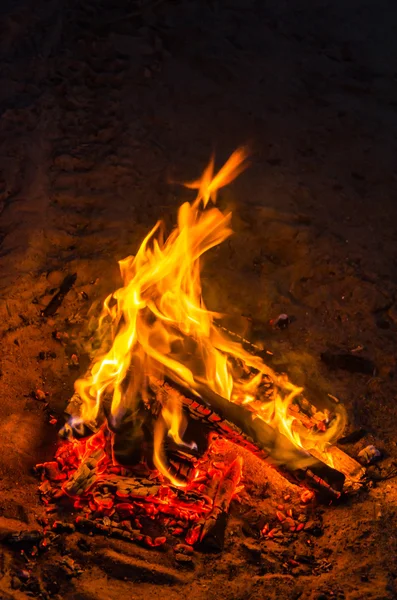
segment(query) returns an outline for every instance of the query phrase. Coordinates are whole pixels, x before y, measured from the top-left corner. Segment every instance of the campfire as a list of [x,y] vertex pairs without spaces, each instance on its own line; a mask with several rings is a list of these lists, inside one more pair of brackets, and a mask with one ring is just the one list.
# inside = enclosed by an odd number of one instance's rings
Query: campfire
[[[222,326],[222,315],[207,309],[203,298],[200,276],[201,256],[231,236],[231,214],[216,207],[217,192],[243,171],[247,162],[247,150],[239,148],[215,175],[213,159],[200,179],[184,185],[198,192],[195,200],[179,207],[177,227],[166,237],[164,223],[158,222],[144,239],[137,253],[119,262],[123,286],[105,299],[98,323],[100,346],[88,372],[75,382],[75,393],[66,409],[69,419],[61,431],[62,439],[53,461],[37,466],[42,478],[40,490],[49,513],[70,510],[77,514],[73,521],[54,521],[53,529],[77,527],[156,547],[172,540],[186,554],[195,544],[221,550],[230,503],[244,489],[244,456],[248,452],[265,461],[291,482],[302,487],[302,502],[313,498],[330,503],[358,489],[365,475],[363,467],[333,444],[346,426],[345,413],[341,404],[321,399],[321,408],[284,374],[277,373],[266,364],[267,351]],[[297,534],[305,525],[281,512],[278,519],[287,523],[289,531]],[[260,534],[272,537],[272,529],[267,523]]]

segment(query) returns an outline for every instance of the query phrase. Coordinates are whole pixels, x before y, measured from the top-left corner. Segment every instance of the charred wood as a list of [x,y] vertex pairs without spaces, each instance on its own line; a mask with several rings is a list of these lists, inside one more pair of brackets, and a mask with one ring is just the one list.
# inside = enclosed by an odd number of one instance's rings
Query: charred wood
[[53,297],[45,309],[41,312],[42,316],[46,317],[53,316],[61,305],[64,299],[73,286],[76,281],[77,277],[77,273],[66,276],[60,286],[59,290]]
[[97,483],[97,488],[102,491],[106,488],[110,489],[120,497],[143,498],[151,497],[157,495],[160,488],[160,484],[155,484],[151,481],[147,479],[135,479],[134,477],[111,475],[101,476]]
[[8,532],[3,535],[0,534],[0,540],[4,543],[11,546],[20,547],[28,547],[39,544],[44,537],[42,532],[37,530],[29,530],[31,531]]
[[[82,401],[79,395],[75,392],[69,401],[67,406],[64,413],[72,419],[74,419],[79,422],[81,418],[82,408]],[[97,422],[93,420],[89,422],[85,422],[81,427],[81,436],[87,435],[91,433],[96,433],[100,427]],[[60,436],[67,438],[78,429],[75,427],[72,429],[67,423],[60,432]]]
[[84,459],[78,468],[69,480],[65,483],[64,490],[69,496],[80,496],[92,486],[98,477],[98,465],[101,460],[105,459],[106,454],[103,448],[99,448],[91,452],[88,457]]
[[166,542],[166,538],[162,536],[155,538],[143,534],[138,530],[132,530],[134,529],[127,530],[111,525],[105,525],[97,521],[79,516],[76,519],[76,526],[79,530],[102,534],[109,537],[123,540],[129,542],[141,543],[151,548],[157,547],[162,545]]
[[[335,469],[336,469],[345,475],[345,485],[344,487],[345,491],[353,492],[361,489],[366,480],[366,469],[353,458],[336,446],[332,446],[327,449],[327,453],[332,460]],[[315,450],[311,450],[311,453],[315,456],[320,456]]]
[[224,546],[225,533],[228,517],[230,503],[236,491],[236,489],[241,478],[242,468],[242,461],[241,457],[237,457],[232,463],[220,479],[216,490],[213,502],[213,507],[209,514],[205,516],[201,522],[199,522],[202,527],[200,534],[199,540],[203,547],[210,550],[217,551],[221,551]]
[[366,429],[360,428],[358,429],[353,431],[345,436],[342,437],[337,440],[337,443],[342,445],[349,444],[353,444],[361,440],[367,433]]
[[[150,386],[159,404],[165,403],[175,394],[192,420],[200,423],[207,432],[212,431],[249,450],[272,465],[291,482],[300,484],[314,490],[327,501],[331,498],[338,498],[344,490],[345,474],[325,464],[320,457],[296,447],[289,439],[266,423],[245,407],[231,402],[210,390],[204,385],[197,383],[196,393],[192,393],[183,383],[166,382],[150,377]],[[75,417],[80,415],[81,401],[75,393],[67,408],[67,412]],[[321,421],[316,414],[306,416],[300,408],[306,408],[298,406],[298,411],[303,420],[307,420],[310,427]],[[88,425],[93,432],[98,428],[96,422]],[[314,407],[308,404],[309,413],[313,413]],[[86,476],[90,474],[84,470]]]
[[339,498],[343,490],[345,478],[343,474],[327,465],[307,452],[294,446],[286,437],[242,406],[232,403],[200,384],[196,385],[199,396],[194,395],[181,384],[161,382],[152,378],[151,383],[152,388],[156,394],[179,394],[179,399],[192,418],[202,419],[210,423],[213,430],[233,442],[246,448],[271,464],[285,477],[291,482],[301,484],[317,491],[324,499]]
[[139,530],[128,531],[120,528],[109,526],[103,524],[98,521],[82,517],[77,517],[75,522],[76,526],[79,530],[87,531],[99,533],[107,536],[134,542],[141,540],[143,536],[141,535]]

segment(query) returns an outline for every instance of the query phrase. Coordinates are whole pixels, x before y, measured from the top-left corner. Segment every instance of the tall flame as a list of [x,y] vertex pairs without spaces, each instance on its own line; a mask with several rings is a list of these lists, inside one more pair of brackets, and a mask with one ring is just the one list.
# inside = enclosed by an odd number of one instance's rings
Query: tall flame
[[[110,402],[110,418],[114,424],[120,423],[127,412],[134,410],[149,391],[148,375],[175,377],[195,391],[198,380],[209,388],[229,401],[244,404],[251,411],[288,437],[296,446],[303,448],[320,443],[311,433],[303,436],[289,410],[292,401],[303,391],[284,376],[277,375],[261,359],[246,352],[240,343],[233,341],[214,324],[214,318],[221,316],[206,309],[202,295],[200,275],[200,259],[203,254],[230,236],[231,213],[224,213],[214,206],[208,207],[210,202],[215,203],[217,191],[230,182],[246,167],[247,151],[243,148],[235,151],[215,176],[213,158],[200,179],[184,185],[198,192],[193,204],[185,203],[179,209],[177,226],[165,240],[163,223],[158,222],[144,239],[135,257],[130,256],[119,262],[124,285],[105,300],[100,322],[101,329],[110,322],[112,331],[110,345],[94,361],[90,375],[76,382],[75,389],[83,401],[81,419],[86,422],[95,420],[104,402]],[[154,463],[170,479],[162,452],[162,443],[165,435],[170,435],[177,444],[183,444],[183,418],[181,405],[168,403],[163,408],[154,430]],[[266,403],[258,400],[258,391],[265,377],[273,382],[274,389],[273,398]],[[238,359],[251,374],[243,378],[233,375],[232,361]],[[335,426],[320,438],[323,451],[335,432]]]

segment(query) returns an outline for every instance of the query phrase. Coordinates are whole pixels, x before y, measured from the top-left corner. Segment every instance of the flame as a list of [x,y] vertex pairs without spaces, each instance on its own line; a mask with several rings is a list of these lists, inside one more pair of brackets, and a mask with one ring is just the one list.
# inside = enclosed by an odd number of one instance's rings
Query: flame
[[[205,252],[218,245],[231,235],[231,213],[224,213],[214,206],[218,190],[233,180],[245,167],[248,155],[246,149],[241,148],[235,151],[219,172],[214,175],[214,161],[213,157],[199,180],[186,184],[188,188],[197,190],[197,197],[193,203],[186,202],[179,208],[177,226],[165,240],[163,223],[158,222],[144,239],[136,255],[127,257],[119,262],[123,286],[105,300],[99,323],[100,330],[110,325],[111,331],[109,346],[96,357],[89,375],[76,381],[75,389],[83,401],[81,417],[83,422],[94,421],[104,406],[108,407],[108,419],[116,426],[150,394],[148,378],[152,375],[159,377],[166,375],[182,380],[192,391],[196,389],[198,379],[212,390],[232,402],[243,404],[258,418],[262,419],[288,437],[297,447],[306,449],[315,446],[324,450],[341,423],[336,423],[322,435],[301,431],[295,417],[290,412],[291,404],[304,391],[295,385],[284,375],[278,375],[266,365],[262,359],[247,352],[240,343],[233,341],[214,324],[214,319],[221,316],[206,309],[202,295],[200,275],[200,259]],[[182,445],[184,425],[182,407],[170,401],[163,405],[154,430],[154,463],[176,486],[181,484],[169,475],[162,449],[164,436],[169,434],[177,444]],[[260,399],[260,387],[265,379],[272,382],[274,396],[265,402]],[[233,361],[239,361],[249,375],[243,378],[233,375]]]

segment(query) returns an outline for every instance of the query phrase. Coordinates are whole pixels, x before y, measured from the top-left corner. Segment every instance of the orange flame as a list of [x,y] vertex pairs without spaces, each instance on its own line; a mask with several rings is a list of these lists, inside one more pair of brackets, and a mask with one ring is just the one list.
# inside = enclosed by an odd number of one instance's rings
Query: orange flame
[[[126,412],[134,410],[142,398],[148,397],[148,375],[177,377],[194,391],[199,378],[209,388],[230,401],[247,405],[248,409],[288,437],[297,447],[306,448],[321,443],[311,432],[303,436],[289,412],[290,403],[303,391],[284,376],[277,375],[258,357],[253,356],[244,350],[241,344],[230,340],[214,323],[214,318],[221,316],[206,309],[201,291],[200,258],[208,250],[224,241],[233,232],[230,228],[231,214],[222,212],[214,206],[207,208],[210,200],[215,203],[217,190],[229,183],[245,168],[247,153],[244,148],[235,151],[218,173],[214,175],[214,161],[212,160],[199,180],[185,185],[199,191],[193,204],[185,203],[179,209],[177,226],[165,240],[162,222],[157,223],[143,241],[135,257],[130,256],[119,262],[124,285],[105,300],[99,327],[110,321],[112,329],[110,348],[97,357],[92,366],[90,375],[76,382],[75,387],[83,402],[81,416],[84,423],[95,420],[103,403],[110,402],[110,418],[116,423],[121,421]],[[164,435],[169,434],[177,444],[183,444],[183,430],[182,407],[170,402],[162,408],[161,419],[156,423],[154,435],[154,463],[177,486],[180,482],[170,477],[162,451]],[[265,403],[258,399],[258,390],[265,377],[273,383],[273,398]],[[252,374],[243,380],[232,375],[231,359],[239,359]],[[335,426],[321,437],[322,450],[335,433]]]

